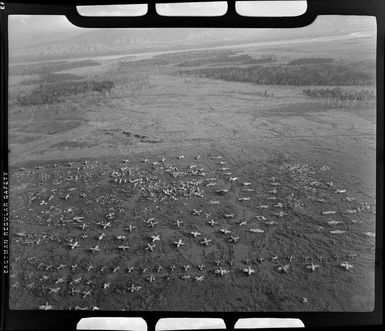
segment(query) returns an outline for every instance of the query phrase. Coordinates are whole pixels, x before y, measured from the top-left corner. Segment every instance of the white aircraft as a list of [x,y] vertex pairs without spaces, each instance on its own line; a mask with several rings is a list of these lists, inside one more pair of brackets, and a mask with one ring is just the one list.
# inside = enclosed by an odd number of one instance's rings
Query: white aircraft
[[225,234],[225,235],[231,233],[231,231],[226,229],[227,228],[224,228],[219,231]]
[[138,291],[143,287],[137,286],[136,287],[133,283],[128,289],[130,292]]
[[329,215],[336,214],[336,211],[333,211],[330,210],[322,212],[322,215]]
[[82,278],[83,277],[78,277],[80,278],[75,279],[70,283],[71,285],[75,284],[79,284]]
[[274,256],[272,257],[271,258],[271,262],[272,262],[276,263],[278,260],[278,256]]
[[231,236],[231,238],[227,241],[231,242],[236,243],[239,241],[240,237],[238,236]]
[[204,277],[204,275],[199,275],[201,276],[196,276],[195,279],[195,281],[203,281]]
[[202,271],[204,269],[205,265],[201,264],[197,266],[200,271]]
[[255,270],[249,265],[248,267],[243,269],[243,272],[247,273],[249,277],[250,276],[254,273],[255,273]]
[[215,270],[214,273],[220,275],[218,276],[223,276],[231,271],[228,270],[226,269],[223,269],[221,266],[220,268]]
[[200,235],[201,235],[201,233],[197,231],[189,233],[195,238]]
[[330,225],[334,225],[343,223],[341,221],[337,221],[333,220],[333,221],[326,222]]
[[249,201],[250,199],[250,197],[242,197],[237,200],[241,201]]
[[115,237],[117,238],[115,239],[122,240],[126,240],[126,236],[120,235]]
[[261,229],[251,229],[248,231],[255,233],[262,233],[265,231]]
[[89,291],[84,291],[83,294],[83,299],[88,296],[91,296],[91,290],[87,290]]
[[213,240],[204,238],[204,240],[199,243],[206,246],[210,245],[208,244]]
[[62,277],[64,278],[58,278],[58,279],[55,283],[55,284],[59,284],[64,282],[66,278],[67,277]]
[[215,193],[222,194],[226,193],[230,190],[226,189],[219,189],[215,191],[217,192]]
[[254,217],[259,221],[265,221],[268,219],[264,216],[262,215],[258,215]]
[[120,245],[119,244],[118,249],[120,249],[124,251],[127,249],[129,249],[129,246],[124,245]]
[[155,246],[155,244],[151,245],[150,243],[147,243],[147,245],[145,249],[146,250],[148,250],[152,252],[154,250]]
[[156,280],[156,277],[155,276],[151,274],[147,279],[148,279],[150,283],[151,283]]
[[192,214],[195,215],[200,216],[200,215],[203,211],[204,210],[199,210],[193,209]]
[[50,304],[49,306],[47,301],[44,305],[40,305],[38,308],[40,309],[38,310],[51,310],[53,308]]
[[179,229],[180,226],[183,222],[184,221],[176,220],[176,222],[174,223]]
[[346,193],[346,189],[338,189],[334,192],[337,194]]
[[234,214],[224,214],[224,218],[234,218]]
[[127,231],[132,232],[136,227],[130,224],[128,228],[126,228]]
[[230,182],[233,182],[239,179],[237,178],[239,177],[231,177],[227,180]]
[[80,229],[85,230],[88,226],[84,223],[80,226],[79,227]]
[[277,268],[278,271],[283,273],[287,273],[290,266],[288,264],[286,265],[282,265]]
[[75,248],[80,246],[78,242],[79,241],[77,241],[73,243],[69,243],[69,245],[71,248],[71,250],[75,249]]
[[339,265],[344,268],[346,271],[350,271],[351,268],[353,268],[353,265],[352,265],[347,262],[344,262]]
[[213,226],[218,224],[218,222],[215,222],[213,219],[210,221],[206,223],[210,225]]
[[49,294],[53,293],[57,294],[59,292],[60,288],[61,287],[56,287],[58,288],[49,288],[50,290]]
[[185,245],[185,243],[182,243],[184,242],[180,239],[176,242],[173,243],[178,247],[176,248],[178,248],[183,245]]
[[106,289],[110,287],[110,283],[104,283],[103,288],[104,289]]
[[157,224],[159,224],[159,222],[156,222],[150,221],[148,225],[146,226],[148,227],[152,227],[152,228]]
[[111,224],[109,220],[107,223],[103,223],[101,224],[104,230],[105,229],[108,227],[111,227]]
[[319,269],[320,265],[312,263],[305,268],[310,269],[311,269],[312,272],[315,272],[318,267]]
[[153,235],[151,236],[152,242],[159,241],[160,241],[160,235]]
[[97,244],[95,247],[91,247],[90,250],[91,251],[94,253],[95,252],[99,252],[100,250],[99,246]]
[[130,266],[129,268],[128,266],[127,272],[130,273],[134,270],[134,266]]
[[98,238],[99,241],[103,239],[106,235],[105,233],[101,233]]

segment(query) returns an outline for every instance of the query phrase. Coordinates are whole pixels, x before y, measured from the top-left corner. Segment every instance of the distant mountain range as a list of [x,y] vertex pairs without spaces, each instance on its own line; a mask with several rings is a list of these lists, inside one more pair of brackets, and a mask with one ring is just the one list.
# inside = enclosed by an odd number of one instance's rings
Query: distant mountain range
[[70,33],[63,33],[57,34],[57,40],[51,35],[51,41],[25,45],[17,33],[10,33],[10,39],[14,39],[10,44],[10,55],[12,62],[45,60],[104,55],[126,54],[145,51],[181,49],[201,46],[206,47],[213,45],[227,45],[251,42],[260,42],[318,37],[357,33],[361,32],[374,33],[375,25],[373,18],[365,17],[323,16],[318,18],[312,25],[303,28],[289,29],[214,29],[210,28],[190,29],[185,28],[177,29],[93,29],[74,35]]

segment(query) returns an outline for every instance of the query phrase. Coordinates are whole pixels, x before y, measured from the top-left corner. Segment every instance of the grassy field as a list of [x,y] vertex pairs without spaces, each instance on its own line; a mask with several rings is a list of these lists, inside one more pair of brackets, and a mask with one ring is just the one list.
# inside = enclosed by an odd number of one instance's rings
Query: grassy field
[[[293,52],[287,47],[278,52],[267,47],[164,54],[153,57],[90,61],[37,65],[27,70],[19,66],[11,72],[9,123],[12,238],[11,253],[11,309],[36,309],[47,302],[56,309],[171,310],[206,311],[371,311],[374,303],[375,163],[376,122],[373,49],[363,51],[360,43],[346,46],[358,50],[343,59],[337,42],[317,46],[323,51],[313,57],[301,44]],[[255,271],[249,276],[244,271],[248,265]],[[255,80],[256,69],[264,80]],[[204,238],[211,240],[207,247],[201,243]],[[176,247],[180,238],[185,245]],[[219,269],[229,271],[220,276]],[[289,79],[293,73],[298,80]]]

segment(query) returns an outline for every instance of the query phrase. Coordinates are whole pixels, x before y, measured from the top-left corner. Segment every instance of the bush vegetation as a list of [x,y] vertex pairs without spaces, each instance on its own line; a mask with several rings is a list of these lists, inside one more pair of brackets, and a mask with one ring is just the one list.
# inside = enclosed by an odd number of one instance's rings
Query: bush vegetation
[[176,64],[180,67],[196,66],[209,65],[213,65],[226,63],[249,64],[256,64],[257,60],[254,58],[246,54],[234,55],[232,55],[228,53],[224,53],[217,56],[206,58],[190,59],[192,60],[182,62],[178,64]]

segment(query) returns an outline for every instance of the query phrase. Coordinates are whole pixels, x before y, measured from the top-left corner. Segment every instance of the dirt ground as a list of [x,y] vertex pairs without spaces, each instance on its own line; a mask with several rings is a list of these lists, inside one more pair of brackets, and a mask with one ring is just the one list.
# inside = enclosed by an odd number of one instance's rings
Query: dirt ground
[[[15,309],[35,309],[46,303],[56,309],[73,309],[191,311],[370,311],[374,308],[375,196],[376,115],[374,107],[355,105],[333,109],[325,102],[308,100],[302,93],[303,87],[260,86],[187,76],[175,76],[162,66],[148,68],[141,73],[148,78],[140,91],[130,94],[123,80],[107,97],[93,94],[70,98],[66,101],[46,108],[30,107],[28,112],[16,107],[10,115],[10,174],[11,244],[10,308]],[[114,76],[118,61],[109,60],[94,68],[67,71],[76,74]],[[153,251],[145,250],[157,234]],[[255,271],[249,276],[243,271],[248,265]],[[211,240],[207,247],[201,243],[204,238]],[[184,244],[178,248],[175,244],[180,238]],[[122,71],[121,77],[129,77],[130,72]],[[89,251],[97,245],[100,252]],[[229,271],[220,276],[218,269]],[[348,271],[340,264],[352,266]],[[132,232],[127,230],[130,225],[135,227]],[[219,224],[208,224],[212,219]],[[77,241],[78,247],[70,248]]]

